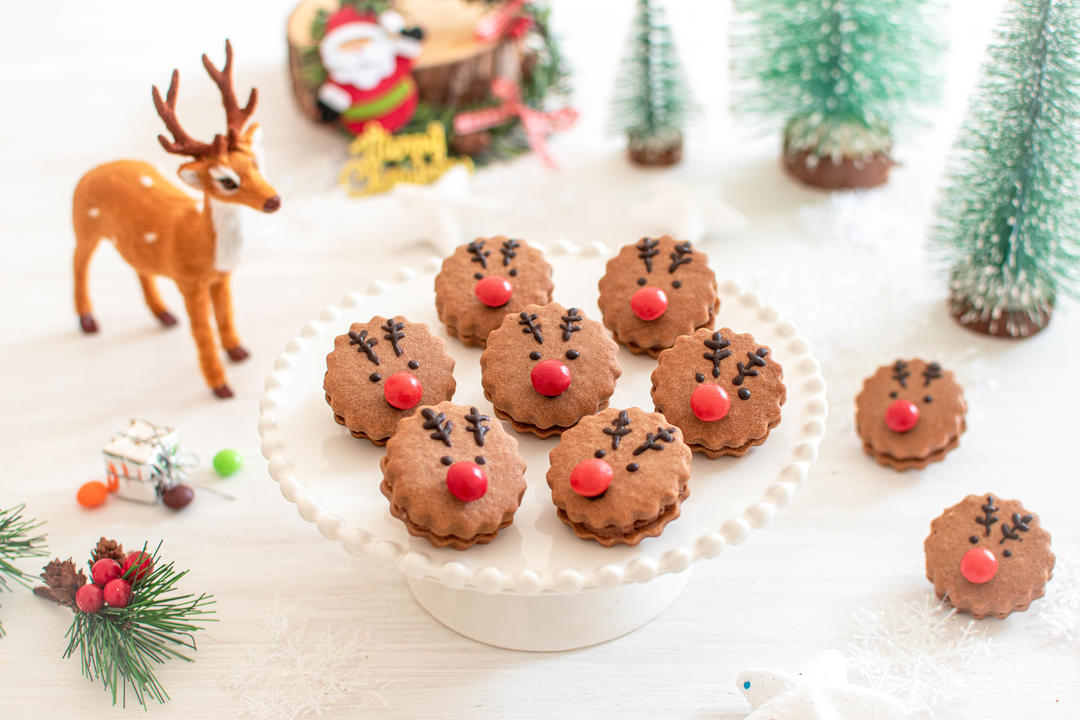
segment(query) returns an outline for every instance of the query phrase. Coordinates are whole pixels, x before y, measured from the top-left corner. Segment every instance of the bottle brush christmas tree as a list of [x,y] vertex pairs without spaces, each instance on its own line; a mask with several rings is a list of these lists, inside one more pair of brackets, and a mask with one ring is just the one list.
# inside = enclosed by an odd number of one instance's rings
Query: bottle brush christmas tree
[[683,139],[682,130],[693,106],[686,78],[676,50],[672,33],[658,0],[638,0],[635,17],[627,48],[616,83],[612,112],[613,129],[627,135],[629,157],[634,163],[651,166],[666,166],[681,161]]
[[1080,209],[1077,185],[1080,169],[1080,0],[1011,0],[991,48],[981,81],[955,148],[938,211],[938,223],[933,237],[935,246],[950,264],[950,307],[955,318],[966,327],[994,336],[1027,337],[1046,327],[1058,297],[1075,295],[1080,273]]
[[914,119],[917,104],[934,98],[939,84],[935,72],[940,54],[938,9],[935,0],[735,0],[739,17],[734,44],[735,73],[742,87],[736,90],[736,110],[783,121],[783,163],[788,172],[804,183],[828,189],[848,189],[883,185],[894,162],[891,155],[895,130]]

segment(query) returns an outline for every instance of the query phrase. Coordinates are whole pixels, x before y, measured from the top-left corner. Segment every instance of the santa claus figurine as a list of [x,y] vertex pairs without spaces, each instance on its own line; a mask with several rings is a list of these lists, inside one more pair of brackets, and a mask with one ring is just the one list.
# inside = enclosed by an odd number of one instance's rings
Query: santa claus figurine
[[328,79],[318,90],[318,103],[325,121],[339,119],[344,127],[354,134],[360,134],[369,123],[377,122],[391,133],[403,128],[413,116],[417,103],[417,88],[411,74],[412,62],[420,53],[422,32],[417,28],[406,29],[402,17],[391,9],[377,14],[360,10],[351,5],[345,5],[328,17],[325,35],[319,45],[320,58],[328,74]]

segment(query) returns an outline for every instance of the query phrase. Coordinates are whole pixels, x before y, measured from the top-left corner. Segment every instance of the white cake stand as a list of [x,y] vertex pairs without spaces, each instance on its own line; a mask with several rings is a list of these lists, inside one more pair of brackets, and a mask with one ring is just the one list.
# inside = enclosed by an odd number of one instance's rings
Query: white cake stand
[[[277,359],[260,404],[259,429],[270,472],[287,500],[297,505],[300,515],[353,555],[366,554],[402,572],[418,602],[438,621],[465,636],[493,645],[520,650],[553,651],[586,646],[612,639],[642,626],[673,602],[686,584],[694,561],[714,557],[769,523],[777,510],[788,505],[816,458],[827,415],[824,379],[806,341],[755,293],[743,293],[735,282],[723,282],[717,326],[754,334],[783,366],[788,393],[782,421],[765,443],[742,458],[694,458],[689,498],[682,504],[682,515],[657,538],[648,538],[635,547],[608,548],[578,538],[557,518],[546,481],[549,452],[559,440],[518,435],[526,463],[528,488],[514,522],[491,543],[463,551],[433,548],[426,540],[410,536],[379,491],[381,448],[355,438],[334,422],[322,388],[326,354],[351,322],[401,314],[445,336],[434,309],[433,279],[441,261],[433,258],[421,272],[407,268],[325,309],[292,339]],[[582,248],[562,243],[546,251],[555,269],[555,299],[563,305],[579,307],[599,321],[596,284],[611,251],[599,244]],[[656,361],[619,349],[623,372],[610,406],[652,408],[649,377]],[[490,408],[480,386],[479,351],[448,338],[447,347],[457,360],[455,401]]]

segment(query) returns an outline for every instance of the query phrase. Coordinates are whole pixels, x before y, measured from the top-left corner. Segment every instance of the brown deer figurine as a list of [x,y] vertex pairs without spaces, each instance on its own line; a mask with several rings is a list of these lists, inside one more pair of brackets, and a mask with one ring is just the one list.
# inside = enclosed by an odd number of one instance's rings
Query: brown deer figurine
[[226,134],[216,134],[209,144],[194,139],[183,130],[176,116],[179,73],[174,69],[164,102],[156,85],[152,90],[154,105],[173,139],[157,136],[166,152],[193,158],[179,167],[178,174],[185,183],[203,193],[202,204],[170,183],[148,163],[125,160],[100,165],[83,176],[74,191],[73,220],[76,243],[74,258],[74,301],[83,332],[97,333],[87,286],[88,263],[101,240],[110,240],[138,275],[147,306],[164,327],[178,322],[163,303],[156,286],[157,275],[172,279],[183,296],[203,375],[217,398],[232,397],[211,327],[211,307],[223,347],[233,362],[248,358],[234,327],[229,273],[237,266],[243,242],[242,205],[270,214],[281,207],[280,197],[261,175],[254,145],[258,124],[245,127],[257,104],[257,89],[252,89],[246,105],[240,108],[233,88],[231,44],[226,40],[226,63],[219,71],[204,54],[201,61],[220,91],[227,121]]

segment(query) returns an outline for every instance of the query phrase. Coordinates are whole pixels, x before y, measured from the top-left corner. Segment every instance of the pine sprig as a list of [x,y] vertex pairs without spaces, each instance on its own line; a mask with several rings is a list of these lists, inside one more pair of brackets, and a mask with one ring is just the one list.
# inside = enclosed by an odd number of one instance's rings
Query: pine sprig
[[[33,534],[45,523],[32,519],[23,517],[24,505],[21,504],[8,509],[0,510],[0,591],[10,591],[9,581],[29,587],[33,577],[13,564],[21,559],[46,556],[47,552],[44,546],[46,536],[42,534]],[[0,623],[0,638],[5,635],[2,623]]]
[[991,46],[979,85],[951,158],[933,236],[935,250],[950,267],[950,290],[965,314],[960,322],[983,322],[993,327],[1004,324],[1009,335],[1022,335],[1021,326],[1026,321],[1041,327],[1058,296],[1078,297],[1080,286],[1080,27],[1079,0],[1011,0]]
[[809,152],[812,156],[856,159],[890,151],[897,127],[918,119],[917,104],[937,97],[939,90],[938,60],[943,46],[939,36],[941,8],[938,0],[734,0],[739,15],[733,28],[733,63],[737,84],[733,91],[736,111],[784,123],[785,142],[790,153]]

